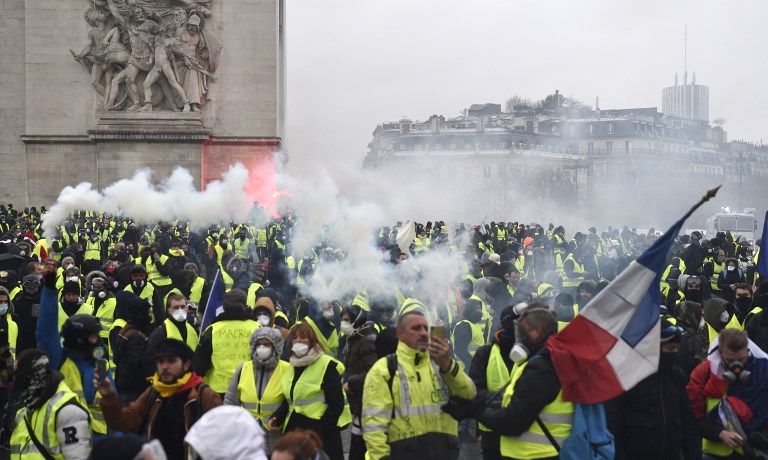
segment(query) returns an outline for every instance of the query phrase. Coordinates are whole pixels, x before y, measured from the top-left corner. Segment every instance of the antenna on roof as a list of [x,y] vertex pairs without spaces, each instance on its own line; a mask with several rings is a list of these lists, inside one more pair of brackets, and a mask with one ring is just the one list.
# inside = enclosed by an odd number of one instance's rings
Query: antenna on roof
[[685,25],[684,34],[684,85],[687,85],[687,24]]

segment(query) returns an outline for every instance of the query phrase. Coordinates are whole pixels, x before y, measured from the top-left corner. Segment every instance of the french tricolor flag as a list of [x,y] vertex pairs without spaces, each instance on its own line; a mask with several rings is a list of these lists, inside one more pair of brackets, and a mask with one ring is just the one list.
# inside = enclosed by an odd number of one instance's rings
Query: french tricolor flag
[[660,351],[660,279],[667,262],[666,257],[685,220],[701,205],[716,194],[719,187],[710,191],[645,252],[590,301],[584,309],[560,332],[548,340],[546,345],[550,352],[553,364],[561,382],[563,399],[570,402],[585,404],[599,403],[613,398],[630,389],[646,377],[657,371]]

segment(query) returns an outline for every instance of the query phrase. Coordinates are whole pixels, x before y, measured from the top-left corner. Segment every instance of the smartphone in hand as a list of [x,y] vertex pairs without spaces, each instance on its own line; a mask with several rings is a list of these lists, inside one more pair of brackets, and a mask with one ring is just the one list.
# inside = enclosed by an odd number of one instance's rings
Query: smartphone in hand
[[96,361],[96,372],[98,375],[99,384],[103,384],[107,378],[108,366],[107,360],[103,358],[98,358]]

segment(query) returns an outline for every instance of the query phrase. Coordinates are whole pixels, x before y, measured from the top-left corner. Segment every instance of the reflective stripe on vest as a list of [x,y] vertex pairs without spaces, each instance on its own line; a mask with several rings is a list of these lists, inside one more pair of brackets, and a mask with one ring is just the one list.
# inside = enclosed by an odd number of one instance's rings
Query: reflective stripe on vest
[[[289,404],[289,413],[286,426],[290,417],[293,412],[315,420],[320,420],[327,408],[322,383],[329,364],[333,361],[339,371],[339,375],[343,375],[343,365],[326,354],[324,354],[305,368],[293,386],[295,371],[293,366],[289,366],[282,380],[283,393]],[[352,417],[345,395],[344,409],[337,422],[337,426],[342,427],[351,423]]]
[[[91,430],[95,433],[106,435],[108,431],[99,402],[101,398],[100,393],[96,390],[93,403],[86,400],[83,390],[83,386],[82,377],[76,364],[70,358],[66,358],[60,370],[64,378],[64,382],[77,396],[78,401],[82,407],[86,408],[91,416],[90,423]],[[87,382],[88,385],[92,385],[92,382]]]
[[204,376],[205,383],[218,393],[225,393],[238,365],[243,362],[251,359],[250,352],[250,338],[254,330],[259,327],[259,323],[252,320],[226,320],[215,322],[209,327],[212,331],[212,342],[211,367]]
[[[557,457],[558,453],[536,421],[534,421],[527,431],[516,437],[508,436],[500,436],[500,451],[502,456],[523,459],[533,459],[549,457]],[[560,446],[570,434],[574,410],[574,404],[562,401],[562,389],[553,402],[544,407],[539,415],[540,419]],[[510,384],[504,394],[501,407],[508,407],[513,395],[515,385],[523,373],[528,363],[528,361],[516,367]]]
[[167,338],[185,342],[194,352],[198,344],[198,337],[197,333],[191,325],[185,321],[187,335],[186,336],[186,340],[182,340],[181,334],[176,324],[169,319],[164,320],[164,326],[166,330],[166,336]]
[[261,398],[258,397],[253,365],[253,361],[245,361],[243,364],[238,385],[239,398],[242,407],[250,412],[255,418],[261,422],[263,426],[266,426],[269,418],[280,406],[285,399],[283,391],[282,382],[287,369],[291,367],[286,361],[278,360],[277,365],[272,374],[263,391]]
[[[719,441],[714,441],[708,440],[705,436],[702,439],[702,449],[703,453],[718,456],[723,458],[727,458],[735,451],[724,443]],[[711,398],[706,398],[707,413],[708,413],[717,406],[721,399]],[[743,455],[743,451],[740,447],[736,452]],[[726,429],[733,430],[733,426],[729,423],[729,427]]]
[[47,450],[50,455],[57,459],[64,459],[56,430],[56,415],[61,408],[78,397],[64,382],[60,382],[55,394],[49,399],[45,406],[39,408],[32,412],[31,416],[27,417],[27,409],[23,408],[18,411],[16,417],[16,427],[11,436],[11,453],[17,455],[26,460],[46,459],[32,441],[26,424],[22,421],[26,417],[34,431],[34,435]]

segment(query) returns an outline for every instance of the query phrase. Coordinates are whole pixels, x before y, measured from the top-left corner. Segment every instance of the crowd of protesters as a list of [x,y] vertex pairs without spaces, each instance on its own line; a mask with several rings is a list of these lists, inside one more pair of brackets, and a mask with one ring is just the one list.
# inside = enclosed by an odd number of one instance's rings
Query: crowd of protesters
[[[573,319],[614,278],[657,239],[660,232],[608,227],[599,233],[595,227],[567,234],[563,226],[499,222],[480,225],[408,222],[371,229],[371,245],[380,252],[379,264],[399,275],[383,287],[323,279],[324,267],[344,264],[348,258],[340,238],[322,231],[309,249],[294,253],[294,237],[303,230],[301,217],[288,212],[275,219],[257,207],[244,222],[227,222],[199,231],[191,221],[138,222],[125,215],[76,211],[50,235],[41,232],[41,219],[47,210],[0,205],[0,402],[3,423],[0,441],[4,458],[112,458],[118,449],[135,455],[159,448],[168,459],[261,458],[457,458],[461,443],[479,443],[485,458],[556,458],[558,449],[543,433],[552,431],[568,438],[569,422],[547,422],[548,410],[574,411],[557,394],[561,388],[542,343]],[[711,416],[710,401],[730,394],[730,387],[715,387],[704,373],[711,347],[719,341],[724,369],[734,362],[749,368],[745,349],[768,350],[768,281],[756,276],[757,244],[727,232],[706,236],[697,231],[677,237],[661,280],[662,339],[659,372],[605,406],[618,458],[723,458],[752,455],[768,445],[768,425],[752,423],[746,437]],[[415,262],[438,254],[459,268],[438,286],[428,283]],[[224,283],[224,294],[212,324],[200,329],[214,283]],[[333,298],[319,298],[311,288],[321,282],[335,285]],[[753,420],[768,419],[768,407],[745,402]],[[349,429],[351,441],[346,446],[340,434]],[[763,390],[753,383],[749,394]]]

